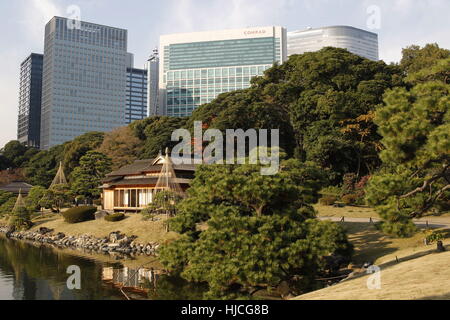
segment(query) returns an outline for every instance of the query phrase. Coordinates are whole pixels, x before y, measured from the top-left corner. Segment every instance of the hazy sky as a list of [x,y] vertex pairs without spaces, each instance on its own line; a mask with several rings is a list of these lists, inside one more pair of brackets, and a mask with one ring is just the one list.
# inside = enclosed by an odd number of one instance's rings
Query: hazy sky
[[399,61],[402,48],[412,44],[421,45],[435,41],[442,47],[450,48],[450,0],[167,0],[161,1],[147,0],[0,0],[0,123],[0,147],[10,140],[16,139],[19,73],[20,64],[30,52],[43,53],[44,26],[54,15],[67,16],[69,7],[76,4],[81,10],[81,20],[128,29],[128,51],[135,54],[135,67],[142,67],[153,48],[158,45],[159,35],[168,33],[201,31],[218,29],[276,25],[285,26],[289,31],[311,27],[317,27],[331,25],[347,25],[367,29],[373,17],[367,11],[375,6],[380,11],[379,29],[370,30],[379,34],[380,58],[388,62]]

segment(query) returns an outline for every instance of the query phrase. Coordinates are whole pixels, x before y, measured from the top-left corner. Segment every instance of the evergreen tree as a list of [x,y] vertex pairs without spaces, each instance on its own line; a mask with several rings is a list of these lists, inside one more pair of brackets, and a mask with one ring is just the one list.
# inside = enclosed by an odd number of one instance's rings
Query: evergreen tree
[[181,233],[181,238],[162,247],[160,254],[161,262],[172,272],[190,281],[209,283],[208,297],[236,298],[242,294],[247,295],[256,290],[274,288],[284,281],[288,282],[293,293],[298,294],[316,286],[313,278],[325,270],[325,257],[338,254],[348,258],[351,252],[351,248],[342,229],[337,224],[315,220],[315,211],[310,204],[317,200],[318,192],[323,185],[323,176],[320,169],[309,163],[305,164],[295,160],[283,161],[279,174],[264,177],[260,173],[261,165],[209,165],[200,167],[188,192],[188,197],[179,204],[177,216],[171,220],[170,225],[172,229]]
[[99,188],[101,181],[111,170],[111,159],[101,153],[94,151],[89,151],[82,157],[81,157],[79,166],[75,168],[71,175],[71,190],[75,195],[84,197],[86,199],[90,200],[98,198],[100,195],[101,190]]

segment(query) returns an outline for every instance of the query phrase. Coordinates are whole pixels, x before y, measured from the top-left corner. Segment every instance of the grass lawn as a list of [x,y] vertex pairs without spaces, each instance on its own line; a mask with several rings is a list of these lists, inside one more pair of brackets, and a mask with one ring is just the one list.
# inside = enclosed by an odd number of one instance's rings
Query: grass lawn
[[435,253],[393,265],[381,267],[381,289],[369,289],[367,286],[367,281],[370,275],[365,275],[351,279],[335,285],[297,297],[296,300],[323,300],[327,299],[336,300],[361,300],[420,299],[450,299],[450,269],[449,267],[450,255],[449,251],[442,253]]
[[381,268],[381,289],[368,289],[367,281],[370,276],[363,272],[353,278],[324,289],[312,292],[295,298],[301,300],[357,300],[422,299],[450,299],[450,270],[449,266],[450,256],[450,229],[442,229],[445,233],[444,243],[448,252],[437,253],[435,244],[426,246],[423,242],[424,234],[420,231],[410,238],[394,238],[386,235],[377,230],[372,224],[366,223],[345,222],[341,224],[347,230],[350,241],[355,245],[355,254],[352,261],[356,264],[371,262]]
[[318,212],[318,216],[329,217],[340,217],[344,216],[346,217],[371,218],[369,217],[375,218],[379,218],[379,216],[372,208],[362,207],[346,206],[342,208],[330,206],[320,205],[322,204],[317,204],[313,206]]
[[115,231],[119,231],[129,236],[134,235],[138,237],[136,241],[140,243],[156,242],[161,243],[172,240],[177,238],[178,234],[173,232],[166,232],[164,222],[165,216],[160,216],[161,220],[157,221],[145,221],[140,214],[127,214],[124,220],[117,222],[109,222],[103,219],[73,224],[66,223],[60,215],[56,214],[48,214],[42,217],[36,217],[33,221],[34,225],[32,230],[36,230],[43,226],[54,230],[54,232],[61,232],[67,235],[71,235],[75,236],[84,234],[88,234],[97,237],[104,237]]
[[[426,246],[423,242],[424,236],[422,229],[412,237],[408,238],[395,238],[387,235],[376,229],[372,224],[366,223],[346,222],[342,224],[347,231],[349,239],[355,247],[355,253],[353,259],[354,263],[358,264],[366,262],[371,262],[377,264],[381,264],[390,263],[396,261],[396,257],[401,261],[414,258],[420,255],[428,253],[436,248],[435,244]],[[446,239],[443,244],[450,245],[450,229],[445,229]]]
[[[379,215],[375,211],[374,209],[368,207],[346,206],[341,208],[339,207],[328,206],[317,204],[313,206],[317,211],[319,217],[340,217],[365,218],[369,218],[380,219]],[[446,212],[438,215],[429,215],[417,220],[427,220],[438,223],[439,222],[450,222],[450,212]]]

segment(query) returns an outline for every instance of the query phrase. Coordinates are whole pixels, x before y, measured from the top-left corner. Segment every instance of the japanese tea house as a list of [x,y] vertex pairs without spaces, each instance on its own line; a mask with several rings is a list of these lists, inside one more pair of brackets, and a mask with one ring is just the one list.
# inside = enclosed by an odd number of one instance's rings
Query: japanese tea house
[[196,165],[172,165],[169,157],[159,156],[153,160],[138,160],[134,162],[108,174],[103,180],[103,184],[100,188],[103,190],[102,195],[103,210],[122,212],[129,211],[137,212],[141,210],[151,203],[155,193],[159,190],[163,190],[168,189],[157,183],[162,175],[168,175],[167,170],[164,170],[164,164],[169,165],[171,170],[170,176],[171,184],[177,184],[184,192],[189,186],[191,181],[194,177]]

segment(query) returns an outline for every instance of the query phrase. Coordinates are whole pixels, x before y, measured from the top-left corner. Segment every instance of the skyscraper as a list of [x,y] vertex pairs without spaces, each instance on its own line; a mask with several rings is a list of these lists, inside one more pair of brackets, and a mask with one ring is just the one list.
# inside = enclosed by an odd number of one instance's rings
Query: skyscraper
[[81,22],[79,27],[66,18],[54,17],[46,25],[45,32],[43,79],[41,122],[41,149],[47,149],[52,146],[63,143],[89,131],[108,131],[125,124],[126,88],[127,30],[85,22]]
[[18,122],[18,132],[17,130],[18,141],[29,146],[39,147],[40,143],[41,100],[42,94],[42,83],[43,55],[41,54],[32,53],[20,64],[20,78],[19,99]]
[[378,34],[348,26],[328,26],[330,27],[314,28],[309,28],[305,30],[292,31],[287,33],[288,41],[288,55],[299,54],[316,51],[328,46],[346,49],[355,54],[376,61],[379,59],[378,46]]
[[160,37],[160,44],[161,48],[159,86],[160,95],[159,104],[167,116],[189,116],[199,105],[210,102],[221,93],[248,88],[252,77],[260,75],[267,69],[277,62],[281,64],[287,59],[286,31],[283,27],[268,27],[252,28],[166,35]]
[[136,120],[140,120],[145,118],[148,116],[147,103],[147,70],[143,69],[132,68],[128,67],[127,70],[127,83],[125,119],[127,124],[128,124]]
[[148,73],[148,111],[149,115],[162,115],[163,113],[159,105],[159,56],[158,49],[154,49],[152,54],[147,62],[146,66]]

